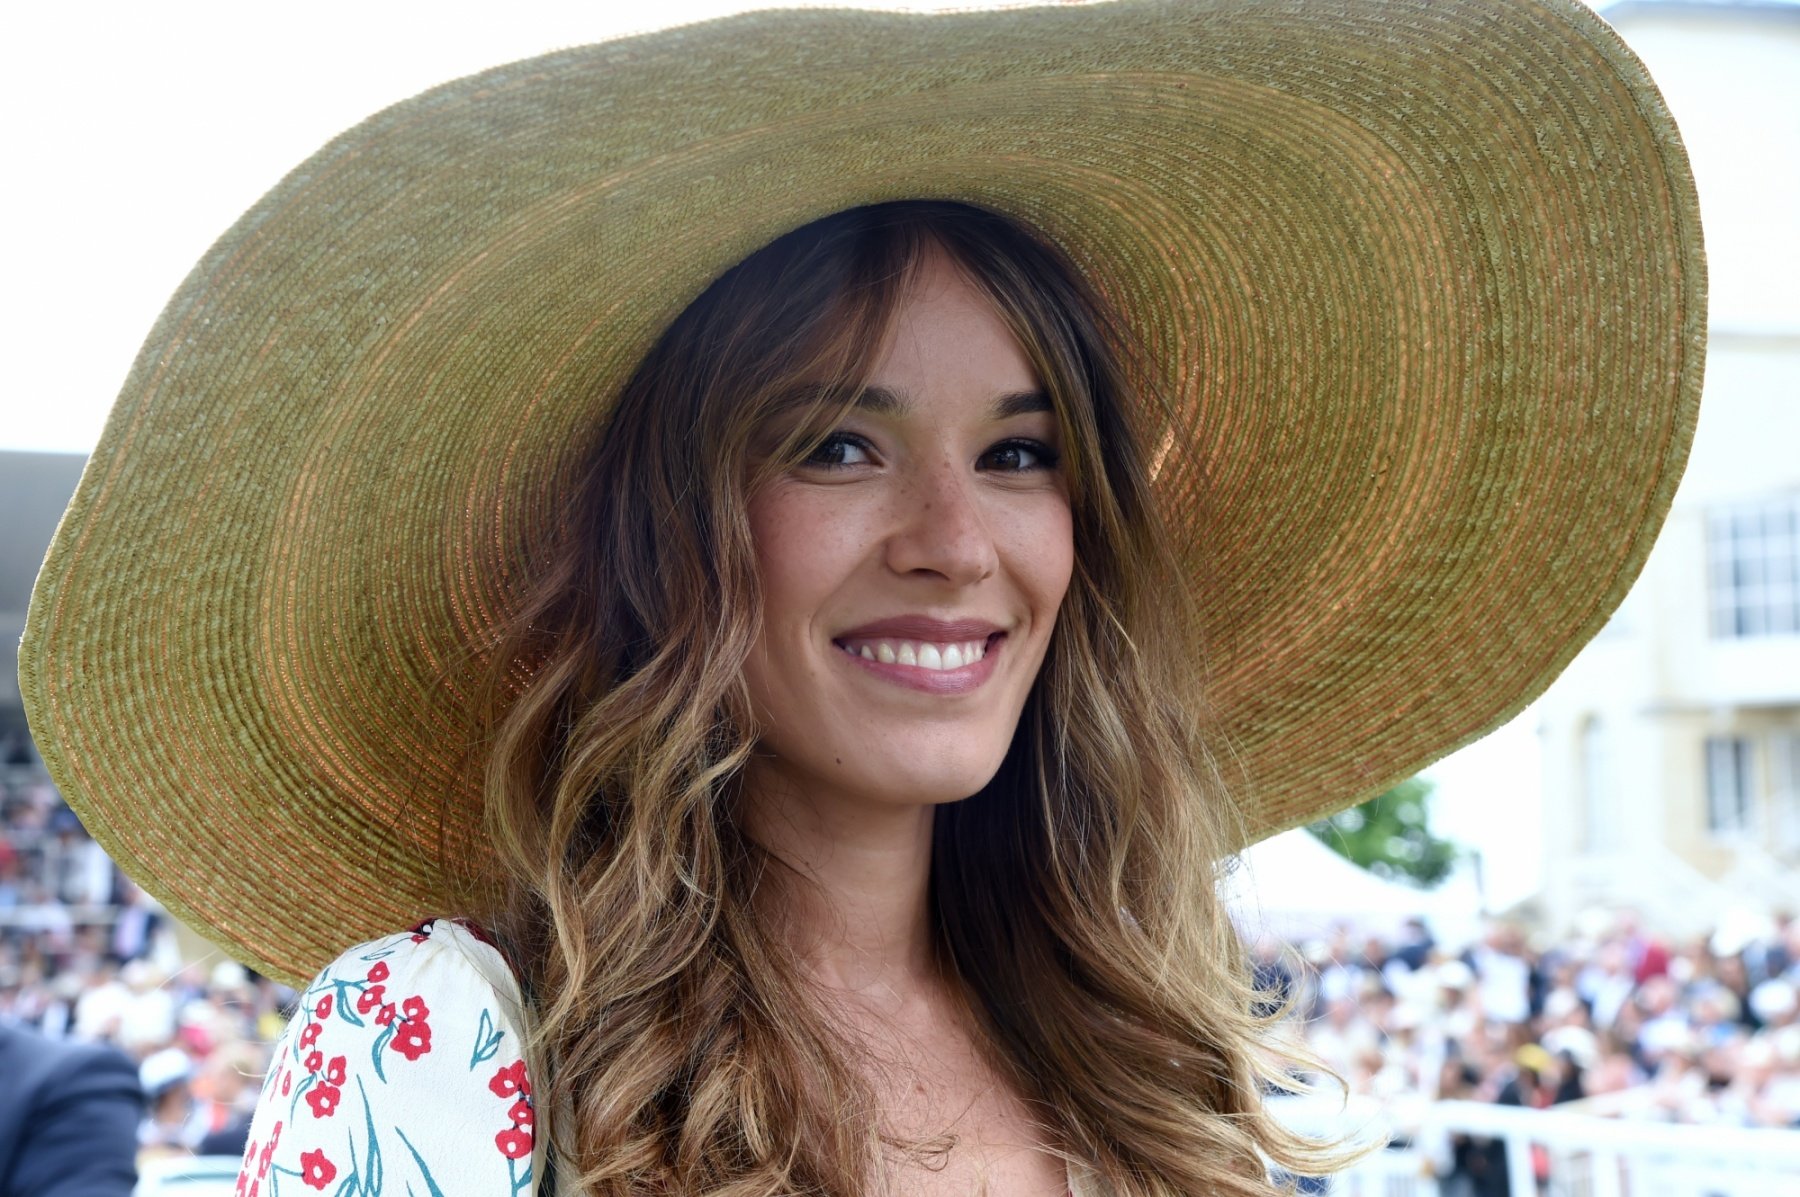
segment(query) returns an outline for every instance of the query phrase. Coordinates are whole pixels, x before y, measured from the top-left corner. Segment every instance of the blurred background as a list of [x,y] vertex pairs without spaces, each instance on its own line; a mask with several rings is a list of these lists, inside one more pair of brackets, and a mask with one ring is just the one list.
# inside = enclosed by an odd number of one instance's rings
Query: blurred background
[[[1516,720],[1371,804],[1249,849],[1224,880],[1264,988],[1294,1004],[1285,1027],[1348,1085],[1352,1101],[1283,1097],[1298,1124],[1363,1127],[1396,1143],[1335,1183],[1334,1191],[1402,1194],[1800,1194],[1800,509],[1800,4],[1767,0],[1625,0],[1596,7],[1651,69],[1677,118],[1697,173],[1709,251],[1711,338],[1701,425],[1672,516],[1630,598],[1557,683]],[[147,1189],[175,1174],[155,1160],[242,1147],[241,1126],[292,993],[245,970],[170,918],[113,868],[45,774],[18,705],[15,650],[35,569],[141,338],[190,264],[265,188],[332,135],[398,98],[499,61],[750,6],[694,2],[612,7],[319,4],[289,11],[192,4],[40,7],[6,16],[4,94],[13,179],[5,194],[10,285],[1,298],[10,372],[0,411],[0,1022],[60,1039],[109,1041],[130,1056],[151,1099],[140,1133]]]

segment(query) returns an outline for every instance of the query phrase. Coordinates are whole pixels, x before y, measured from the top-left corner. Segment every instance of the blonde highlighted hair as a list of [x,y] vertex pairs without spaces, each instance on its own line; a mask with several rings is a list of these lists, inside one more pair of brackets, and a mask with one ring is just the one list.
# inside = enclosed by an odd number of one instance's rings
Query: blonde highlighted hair
[[[1028,354],[1061,424],[1077,565],[1043,669],[1000,771],[978,795],[937,809],[930,895],[941,963],[966,996],[991,1062],[1042,1124],[1047,1139],[1119,1197],[1269,1193],[1268,1163],[1302,1173],[1322,1166],[1318,1147],[1283,1130],[1262,1108],[1264,1085],[1278,1078],[1238,941],[1214,894],[1215,864],[1236,840],[1235,817],[1204,743],[1193,618],[1133,420],[1159,389],[1124,329],[1055,249],[1007,219],[967,205],[917,200],[840,212],[779,239],[720,278],[672,324],[621,395],[597,439],[549,565],[499,646],[486,695],[485,809],[511,888],[484,913],[522,975],[534,1006],[533,1050],[547,1065],[553,1142],[563,1187],[610,1197],[778,1197],[863,1194],[881,1170],[882,1128],[849,1046],[813,1000],[757,899],[771,860],[741,829],[739,777],[756,741],[742,671],[762,618],[745,502],[755,488],[805,455],[864,383],[911,273],[929,247],[939,247],[992,302]],[[773,413],[799,403],[817,409],[771,454],[751,450]]]

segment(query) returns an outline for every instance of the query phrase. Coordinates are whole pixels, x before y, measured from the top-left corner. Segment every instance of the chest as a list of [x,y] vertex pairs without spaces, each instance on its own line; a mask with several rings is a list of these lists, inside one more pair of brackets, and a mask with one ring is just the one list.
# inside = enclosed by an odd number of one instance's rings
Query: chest
[[895,1197],[1065,1197],[1069,1190],[1065,1162],[1047,1150],[1051,1137],[1027,1105],[959,1028],[941,1024],[908,1027],[872,1044],[865,1074],[875,1093],[890,1142],[885,1153],[886,1173],[881,1191]]

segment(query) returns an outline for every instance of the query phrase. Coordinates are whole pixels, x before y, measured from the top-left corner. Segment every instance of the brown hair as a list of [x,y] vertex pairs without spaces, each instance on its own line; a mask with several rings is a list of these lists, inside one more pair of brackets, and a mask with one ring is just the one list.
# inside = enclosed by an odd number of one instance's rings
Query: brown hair
[[871,1096],[753,899],[770,861],[740,829],[736,781],[755,741],[742,670],[762,620],[745,505],[754,488],[816,446],[821,420],[807,420],[765,462],[748,449],[777,407],[813,404],[826,429],[865,381],[911,271],[937,245],[992,302],[1026,351],[1058,414],[1075,529],[1076,568],[1044,666],[1001,770],[978,795],[937,809],[931,890],[941,958],[967,994],[993,1064],[1043,1123],[1047,1139],[1122,1196],[1267,1193],[1266,1159],[1301,1171],[1319,1156],[1262,1111],[1261,1084],[1276,1077],[1236,937],[1214,896],[1215,863],[1233,841],[1233,816],[1202,739],[1193,623],[1132,416],[1159,392],[1124,331],[1057,251],[1005,218],[963,204],[915,201],[840,212],[779,239],[722,276],[672,323],[621,395],[597,441],[554,556],[501,643],[488,695],[487,816],[514,887],[489,915],[535,996],[534,1052],[549,1065],[549,1117],[564,1184],[600,1195],[857,1195],[879,1174],[882,1140]]

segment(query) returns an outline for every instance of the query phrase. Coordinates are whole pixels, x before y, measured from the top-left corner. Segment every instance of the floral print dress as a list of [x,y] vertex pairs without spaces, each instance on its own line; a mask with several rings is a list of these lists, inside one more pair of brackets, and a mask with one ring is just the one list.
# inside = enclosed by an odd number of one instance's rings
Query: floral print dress
[[237,1197],[374,1197],[380,1193],[426,1197],[530,1197],[543,1167],[531,1086],[522,1055],[523,1005],[516,982],[500,954],[464,922],[437,919],[416,929],[352,947],[325,968],[303,993],[298,1012],[277,1046],[261,1092],[236,1190]]

